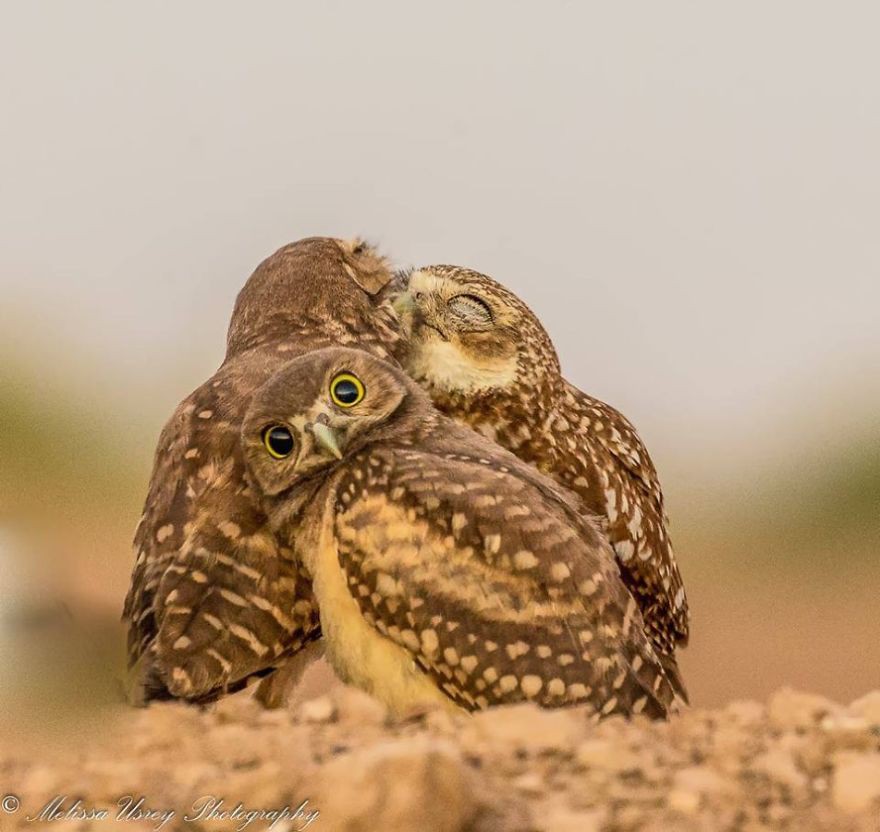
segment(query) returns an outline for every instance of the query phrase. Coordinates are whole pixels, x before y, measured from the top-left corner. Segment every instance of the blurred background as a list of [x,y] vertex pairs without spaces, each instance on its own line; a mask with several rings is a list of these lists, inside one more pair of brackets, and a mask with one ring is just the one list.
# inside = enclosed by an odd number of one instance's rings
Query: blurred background
[[622,409],[638,425],[661,473],[693,615],[692,642],[682,659],[695,704],[711,705],[793,684],[846,701],[880,684],[880,159],[880,14],[872,3],[471,3],[112,3],[5,3],[0,14],[0,315],[0,701],[24,703],[51,723],[45,702],[89,703],[115,697],[122,653],[119,617],[132,563],[130,542],[145,493],[158,432],[180,399],[212,373],[223,357],[225,329],[237,291],[259,261],[286,242],[308,235],[367,236],[402,265],[452,262],[486,271],[519,292],[548,325],[571,381]]

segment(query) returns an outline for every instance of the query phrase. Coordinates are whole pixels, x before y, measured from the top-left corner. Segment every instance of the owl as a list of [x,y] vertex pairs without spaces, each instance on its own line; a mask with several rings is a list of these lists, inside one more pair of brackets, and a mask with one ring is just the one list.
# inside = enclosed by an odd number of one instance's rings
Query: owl
[[281,369],[253,396],[241,434],[250,483],[283,546],[295,544],[312,579],[328,658],[340,677],[378,697],[396,716],[435,705],[472,710],[528,700],[550,708],[584,703],[598,716],[641,713],[664,718],[676,698],[675,680],[669,677],[646,634],[638,604],[623,584],[610,545],[574,495],[494,443],[436,411],[423,390],[398,367],[360,350],[331,347],[300,356]]
[[251,396],[279,367],[300,353],[330,345],[351,344],[387,358],[397,337],[394,314],[380,294],[392,276],[385,261],[364,243],[312,237],[284,247],[260,264],[238,296],[228,333],[226,358],[217,372],[181,403],[160,436],[144,512],[135,536],[136,559],[124,611],[128,632],[134,701],[173,697],[202,702],[244,685],[251,678],[269,673],[284,658],[319,638],[320,627],[310,583],[297,560],[296,541],[291,537],[279,545],[246,481],[240,442],[241,423]]
[[397,278],[403,288],[395,304],[403,322],[398,357],[407,371],[426,389],[435,405],[446,414],[475,428],[575,493],[588,510],[604,518],[603,528],[614,550],[625,585],[635,597],[652,642],[673,676],[678,673],[674,658],[675,646],[687,644],[689,624],[685,591],[667,531],[663,497],[654,465],[632,424],[613,407],[578,390],[563,378],[554,345],[536,317],[518,297],[492,279],[469,269],[452,266],[430,266]]

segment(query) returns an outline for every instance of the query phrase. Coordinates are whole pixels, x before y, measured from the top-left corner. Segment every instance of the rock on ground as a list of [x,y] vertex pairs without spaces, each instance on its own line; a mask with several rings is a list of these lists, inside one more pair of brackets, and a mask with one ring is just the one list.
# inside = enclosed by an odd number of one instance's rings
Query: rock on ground
[[[0,828],[71,830],[229,830],[248,829],[409,832],[578,832],[770,830],[876,832],[880,827],[880,693],[871,693],[846,707],[816,696],[783,689],[766,704],[739,701],[719,710],[690,710],[662,724],[614,719],[595,725],[579,710],[543,712],[531,706],[504,708],[471,717],[432,712],[403,723],[390,723],[380,705],[358,692],[339,685],[326,695],[284,711],[265,711],[245,693],[203,710],[176,704],[155,705],[146,710],[116,709],[77,734],[38,739],[21,736],[3,743],[0,755],[0,799],[17,798],[1,805]],[[55,796],[63,798],[53,819],[40,815]],[[119,817],[119,800],[131,795],[128,814]]]

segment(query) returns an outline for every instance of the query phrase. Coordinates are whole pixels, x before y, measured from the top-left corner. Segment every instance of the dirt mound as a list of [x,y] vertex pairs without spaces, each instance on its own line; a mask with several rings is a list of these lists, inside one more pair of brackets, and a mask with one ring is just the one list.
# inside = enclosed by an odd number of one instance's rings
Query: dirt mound
[[76,741],[39,747],[24,739],[5,744],[0,763],[1,828],[218,830],[243,829],[438,832],[508,830],[567,832],[602,830],[737,830],[781,829],[874,832],[880,827],[880,691],[844,707],[819,697],[782,690],[766,705],[741,701],[719,710],[691,710],[664,724],[613,719],[595,726],[579,710],[543,712],[531,706],[501,709],[471,717],[432,713],[407,723],[389,724],[380,705],[356,691],[339,687],[288,711],[264,711],[247,695],[232,697],[207,711],[169,703],[140,711],[120,709],[104,717],[100,730],[83,731]]

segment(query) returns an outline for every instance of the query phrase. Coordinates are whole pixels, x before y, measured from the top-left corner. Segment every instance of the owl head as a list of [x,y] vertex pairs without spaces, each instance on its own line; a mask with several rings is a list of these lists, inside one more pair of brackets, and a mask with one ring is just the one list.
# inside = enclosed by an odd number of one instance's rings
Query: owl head
[[243,423],[242,447],[250,475],[265,496],[275,496],[303,482],[326,475],[336,465],[372,441],[386,439],[396,431],[405,431],[409,423],[418,420],[418,412],[432,409],[423,392],[399,369],[368,353],[347,348],[327,348],[308,353],[287,363],[255,394]]
[[372,329],[377,325],[377,306],[386,305],[388,288],[393,276],[387,260],[368,244],[358,239],[348,241],[326,237],[313,237],[297,241],[281,248],[262,262],[247,281],[237,298],[227,336],[227,358],[274,339],[291,335],[291,326],[309,328],[327,326],[328,322],[339,322],[349,331]]
[[434,394],[457,393],[468,395],[513,389],[528,390],[545,383],[557,384],[559,371],[558,359],[550,338],[532,311],[514,294],[491,278],[476,271],[454,266],[437,265],[421,268],[410,273],[394,304],[401,321],[401,360],[410,374]]

